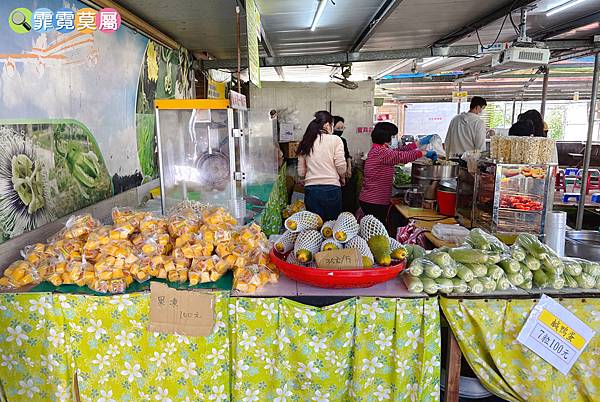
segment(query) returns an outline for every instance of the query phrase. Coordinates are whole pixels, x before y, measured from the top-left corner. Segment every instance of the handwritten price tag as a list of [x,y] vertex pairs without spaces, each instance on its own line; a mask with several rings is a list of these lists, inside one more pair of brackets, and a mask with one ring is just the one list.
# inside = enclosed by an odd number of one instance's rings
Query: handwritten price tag
[[538,303],[532,310],[524,326],[516,339],[537,354],[562,373],[566,375],[579,357],[595,333],[592,329],[552,298],[543,295]]

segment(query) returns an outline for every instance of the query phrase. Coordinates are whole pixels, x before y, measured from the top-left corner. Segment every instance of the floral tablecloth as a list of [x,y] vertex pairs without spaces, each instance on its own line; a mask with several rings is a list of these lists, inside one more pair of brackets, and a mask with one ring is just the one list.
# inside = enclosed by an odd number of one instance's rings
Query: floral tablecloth
[[440,303],[443,312],[458,342],[464,356],[482,384],[491,392],[509,401],[557,401],[599,401],[600,389],[600,310],[600,299],[583,299],[567,298],[560,300],[561,304],[594,330],[596,334],[568,374],[564,375],[527,348],[521,345],[516,339],[537,300],[502,300],[450,299],[442,297]]
[[368,298],[352,299],[324,308],[312,307],[281,298],[234,298],[219,292],[215,306],[215,324],[212,335],[205,338],[158,334],[147,331],[149,295],[144,293],[107,297],[42,293],[0,294],[0,392],[9,401],[65,401],[73,399],[75,375],[81,401],[109,402],[124,401],[234,401],[251,402],[269,400],[278,402],[307,401],[439,401],[440,328],[437,299],[384,299]]

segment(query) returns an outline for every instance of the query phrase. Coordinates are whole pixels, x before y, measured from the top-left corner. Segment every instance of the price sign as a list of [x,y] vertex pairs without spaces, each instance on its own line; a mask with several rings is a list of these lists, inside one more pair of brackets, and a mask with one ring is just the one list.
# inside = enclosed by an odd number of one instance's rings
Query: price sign
[[235,109],[243,110],[247,110],[246,96],[237,92],[233,91],[230,91],[230,106]]
[[544,359],[562,373],[566,375],[579,357],[595,333],[592,329],[552,298],[543,295],[538,303],[532,310],[524,326],[516,339]]
[[467,101],[468,97],[468,92],[466,91],[453,91],[452,94],[452,101],[454,102],[463,101]]

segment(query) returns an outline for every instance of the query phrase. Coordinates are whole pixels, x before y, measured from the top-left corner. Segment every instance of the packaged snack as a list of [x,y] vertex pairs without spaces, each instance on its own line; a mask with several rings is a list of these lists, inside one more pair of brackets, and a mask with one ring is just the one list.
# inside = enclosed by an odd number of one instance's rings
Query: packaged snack
[[0,288],[18,288],[32,284],[39,283],[40,279],[36,270],[30,262],[23,260],[18,260],[9,265],[4,272],[4,276],[0,280]]

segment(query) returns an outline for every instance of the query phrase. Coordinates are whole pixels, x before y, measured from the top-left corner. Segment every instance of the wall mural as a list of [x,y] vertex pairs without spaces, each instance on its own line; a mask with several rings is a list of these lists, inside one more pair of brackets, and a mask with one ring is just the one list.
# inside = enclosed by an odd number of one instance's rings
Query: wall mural
[[168,49],[124,26],[113,33],[75,31],[68,33],[30,31],[22,34],[14,32],[6,21],[12,10],[18,7],[33,9],[40,7],[56,10],[65,7],[75,10],[85,7],[81,3],[58,0],[18,1],[9,0],[0,2],[0,136],[0,242],[11,238],[107,198],[126,189],[158,176],[153,102],[155,98],[187,98],[192,96],[191,61],[189,52]]

